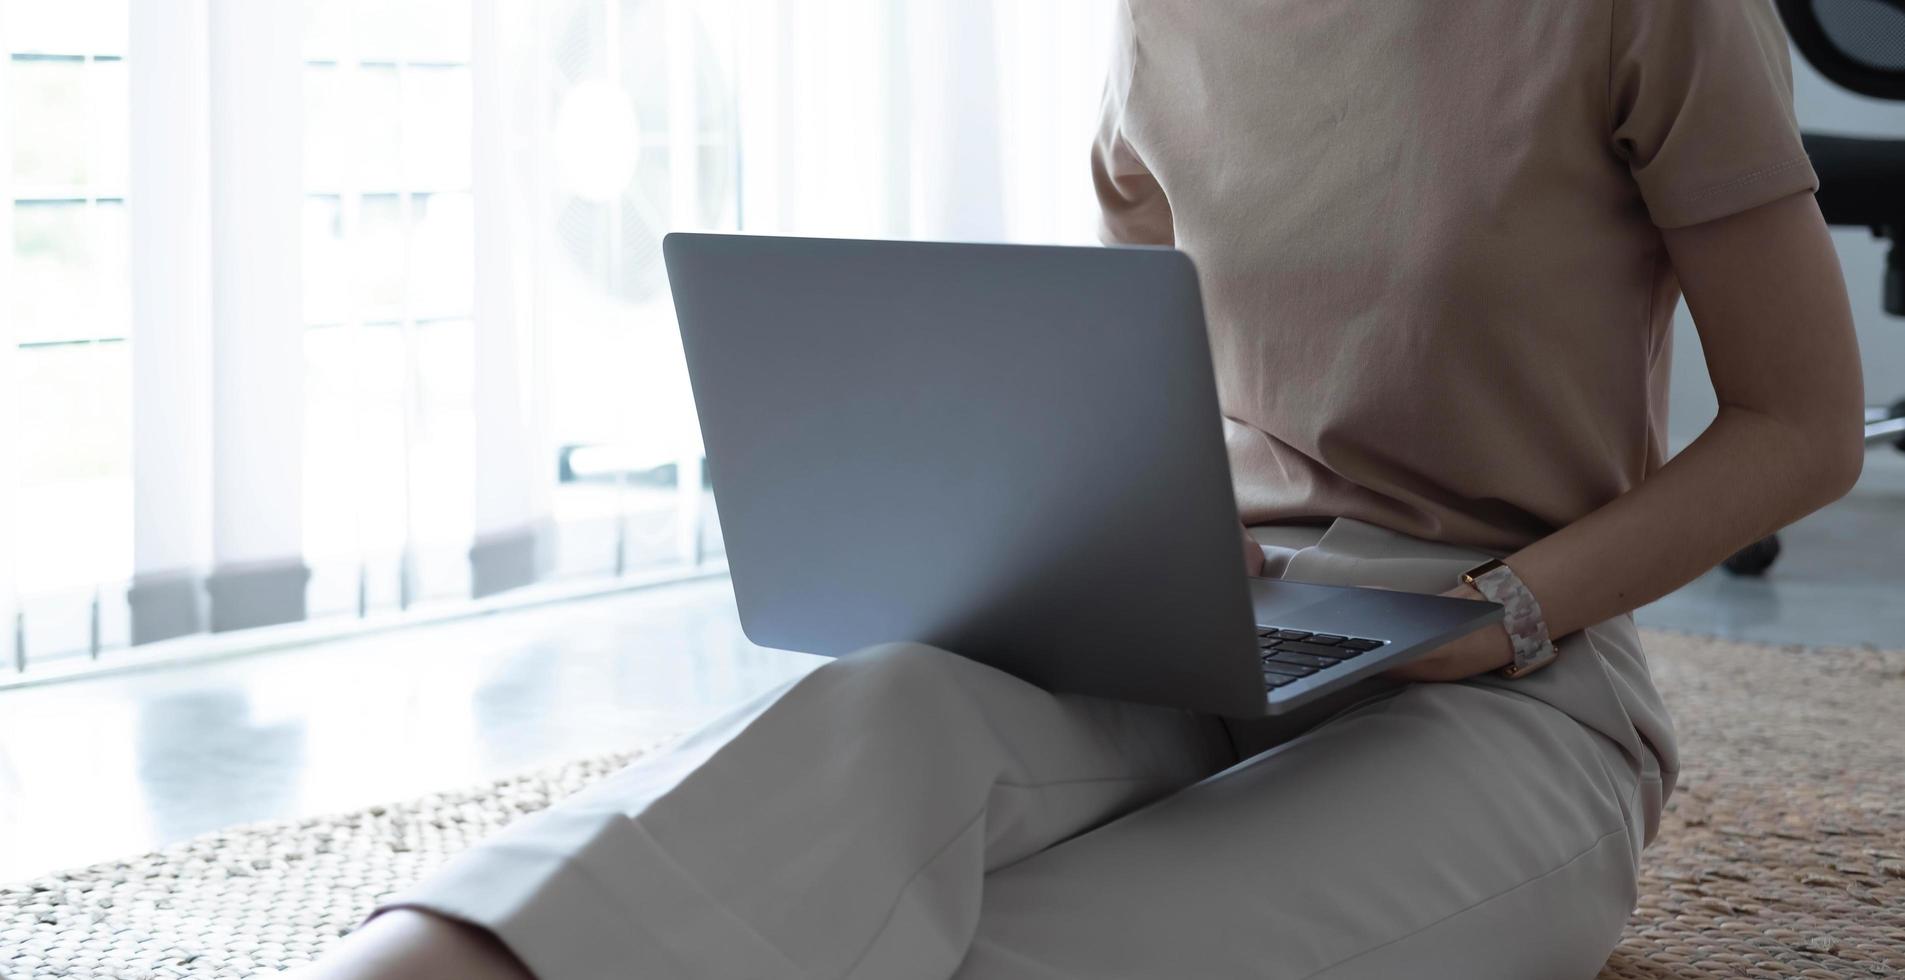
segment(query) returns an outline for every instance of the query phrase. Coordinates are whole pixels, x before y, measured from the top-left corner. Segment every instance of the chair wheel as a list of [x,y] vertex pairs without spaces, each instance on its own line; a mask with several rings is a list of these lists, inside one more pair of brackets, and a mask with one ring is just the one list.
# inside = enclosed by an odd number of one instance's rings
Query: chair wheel
[[1737,576],[1756,577],[1764,574],[1774,563],[1781,551],[1781,545],[1777,535],[1771,535],[1741,549],[1723,561],[1722,565],[1730,573]]

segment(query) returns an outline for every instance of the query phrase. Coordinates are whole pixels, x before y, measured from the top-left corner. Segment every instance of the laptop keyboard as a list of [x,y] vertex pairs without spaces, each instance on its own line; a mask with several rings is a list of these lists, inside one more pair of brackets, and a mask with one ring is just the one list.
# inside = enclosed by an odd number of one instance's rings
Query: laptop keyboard
[[1259,626],[1258,631],[1260,654],[1267,688],[1274,689],[1319,672],[1327,671],[1370,651],[1385,645],[1386,641],[1368,638]]

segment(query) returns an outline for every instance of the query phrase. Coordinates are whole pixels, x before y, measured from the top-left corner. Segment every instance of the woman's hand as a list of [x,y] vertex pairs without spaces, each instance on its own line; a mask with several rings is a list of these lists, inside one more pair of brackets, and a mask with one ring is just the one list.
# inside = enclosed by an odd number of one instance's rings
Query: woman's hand
[[[1513,648],[1507,633],[1498,625],[1492,625],[1459,638],[1415,660],[1386,672],[1393,679],[1421,682],[1444,682],[1457,681],[1509,665],[1513,660]],[[1461,585],[1442,594],[1446,596],[1483,601],[1483,596],[1470,586]]]
[[1247,526],[1240,525],[1244,564],[1247,576],[1254,577],[1260,577],[1265,566],[1265,560],[1262,548],[1251,535]]

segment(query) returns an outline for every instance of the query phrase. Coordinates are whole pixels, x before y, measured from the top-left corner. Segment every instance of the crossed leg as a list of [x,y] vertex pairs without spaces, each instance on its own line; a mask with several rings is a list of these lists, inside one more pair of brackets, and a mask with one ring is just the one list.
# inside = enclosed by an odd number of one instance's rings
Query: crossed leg
[[984,980],[1145,977],[1590,976],[1609,952],[1632,902],[1640,834],[1636,763],[1553,708],[1513,693],[1463,685],[1411,686],[1206,780],[1235,759],[1232,736],[1216,719],[1157,708],[1051,694],[974,662],[912,643],[844,657],[745,709],[669,753],[640,763],[483,844],[405,897],[313,971],[327,980],[394,977],[893,978]]
[[1633,905],[1642,832],[1637,769],[1617,745],[1542,703],[1498,688],[1440,683],[1408,687],[1154,804],[988,876],[981,923],[957,980],[1066,980],[1176,977],[1329,980],[1408,977],[1470,980],[1593,977],[1605,962]]
[[312,975],[330,980],[447,975],[389,969],[474,953],[472,932],[446,923],[477,925],[542,980],[628,976],[655,978],[858,977],[946,980],[964,955],[979,915],[983,874],[1183,787],[1235,760],[1222,722],[1188,712],[1048,692],[992,668],[919,644],[894,644],[836,660],[716,724],[677,748],[638,763],[471,850],[387,908],[425,911],[383,927],[381,915]]

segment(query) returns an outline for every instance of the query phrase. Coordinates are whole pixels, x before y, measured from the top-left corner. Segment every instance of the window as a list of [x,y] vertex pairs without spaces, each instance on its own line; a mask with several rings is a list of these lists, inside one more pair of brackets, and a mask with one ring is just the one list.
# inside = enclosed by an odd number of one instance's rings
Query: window
[[17,386],[9,401],[22,423],[13,429],[15,495],[10,536],[27,643],[40,659],[83,653],[124,641],[124,603],[111,601],[107,586],[131,575],[129,288],[125,194],[128,174],[127,0],[86,0],[72,3],[13,3],[6,8],[6,87],[12,126],[5,195],[11,214],[12,295],[2,300],[7,326],[0,340],[12,347]]
[[670,229],[1042,238],[1089,211],[1065,202],[1089,192],[1076,167],[1098,82],[1093,0],[1034,5],[778,0],[322,0],[133,6],[134,0],[0,0],[0,78],[8,125],[0,135],[0,198],[8,289],[0,299],[0,417],[22,421],[0,431],[1,546],[0,656],[10,649],[15,597],[31,662],[179,636],[488,595],[547,577],[666,576],[722,551],[660,249]]
[[474,431],[471,389],[474,221],[471,194],[471,10],[469,0],[308,0],[304,34],[305,188],[303,246],[306,373],[305,552],[313,573],[308,599],[311,615],[408,605],[422,599],[468,595]]
[[[17,606],[32,662],[110,648],[146,641],[284,617],[354,615],[511,586],[550,573],[590,576],[681,565],[719,547],[658,244],[667,229],[737,227],[738,152],[726,33],[734,12],[721,0],[502,0],[486,5],[490,62],[473,65],[474,0],[308,0],[285,9],[213,5],[202,24],[138,20],[129,0],[0,0],[7,116],[0,201],[7,209],[4,411],[28,422],[8,430],[6,541],[13,573],[0,606]],[[204,96],[214,132],[202,148],[164,126],[134,133],[128,61],[135,53],[182,96],[208,76],[284,79],[295,63],[303,92],[286,129],[299,134],[301,230],[246,238],[234,250],[230,215],[260,214],[285,201],[275,186],[220,183],[211,168],[283,162],[229,142],[271,107]],[[477,353],[513,349],[477,336],[477,160],[519,154],[523,164],[487,187],[489,206],[511,213],[508,264],[528,271],[507,329],[532,350],[536,372],[518,383],[521,407],[478,389]],[[238,286],[254,265],[300,269],[302,301],[295,324],[303,371],[268,375],[301,386],[301,423],[263,388],[217,383],[148,384],[138,413],[142,471],[133,473],[133,377],[163,378],[174,355],[193,373],[283,368],[273,338],[247,349],[248,315],[279,315]],[[169,194],[162,214],[131,243],[127,202],[132,137],[164,187],[204,180],[210,202]],[[534,563],[475,584],[478,504],[490,524],[538,527]],[[474,146],[477,69],[511,78],[512,123]],[[479,407],[524,450],[508,490],[484,498],[478,465],[493,475],[516,453],[479,448]],[[266,618],[220,614],[230,576],[278,576]],[[130,301],[134,270],[164,270],[155,281],[186,284],[139,312],[152,346],[140,347]],[[297,503],[245,466],[286,477],[292,460],[302,487]],[[209,254],[193,255],[188,222],[205,219],[214,230]],[[264,407],[233,428],[227,405]],[[283,457],[255,463],[258,445],[284,447]],[[220,298],[201,311],[200,279]],[[302,603],[289,582],[310,570]],[[219,44],[270,54],[242,60]],[[212,399],[211,432],[195,398]]]
[[[473,266],[471,11],[467,0],[308,0],[304,34],[306,415],[305,530],[312,616],[469,594],[474,425],[471,409]],[[706,25],[725,6],[676,0],[570,0],[535,6],[528,58],[548,85],[533,135],[542,152],[534,209],[538,331],[548,359],[545,405],[555,533],[549,555],[557,575],[615,574],[676,562],[720,547],[699,461],[698,437],[660,258],[660,237],[673,227],[732,228],[737,224],[737,143],[723,48]]]
[[613,573],[680,560],[696,551],[719,550],[711,499],[703,486],[698,432],[661,259],[661,237],[671,229],[733,229],[739,224],[738,146],[731,49],[728,4],[677,0],[570,0],[546,5],[543,17],[553,178],[546,200],[548,323],[552,375],[563,380],[548,393],[551,434],[561,454],[554,510],[559,530],[557,574]]

